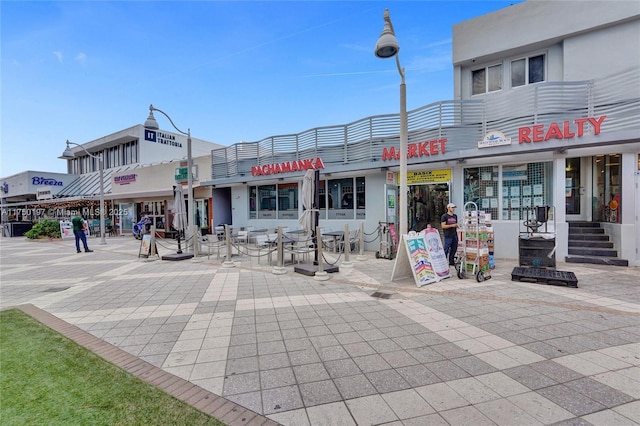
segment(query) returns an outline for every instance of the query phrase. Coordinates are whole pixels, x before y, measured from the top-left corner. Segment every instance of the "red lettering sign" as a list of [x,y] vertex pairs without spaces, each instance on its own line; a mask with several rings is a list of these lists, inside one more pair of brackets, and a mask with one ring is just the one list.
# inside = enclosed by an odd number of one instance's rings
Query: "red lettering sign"
[[562,126],[557,123],[552,123],[547,127],[542,124],[536,125],[529,127],[522,127],[518,129],[518,138],[519,144],[537,142],[547,141],[551,139],[568,139],[576,137],[582,137],[585,132],[585,125],[588,124],[592,127],[594,135],[598,135],[601,131],[601,125],[607,116],[604,115],[597,118],[592,117],[576,119],[572,121],[563,121]]
[[324,165],[321,158],[317,158],[313,159],[306,159],[280,163],[269,164],[258,166],[253,166],[251,169],[252,176],[256,176],[278,174],[285,173],[308,170],[309,169],[324,169]]
[[[416,143],[408,144],[407,154],[407,158],[417,158],[427,156],[432,156],[446,153],[446,148],[447,138],[442,139],[437,139]],[[395,160],[399,160],[401,152],[394,147],[389,148],[383,148],[382,157],[382,161]]]

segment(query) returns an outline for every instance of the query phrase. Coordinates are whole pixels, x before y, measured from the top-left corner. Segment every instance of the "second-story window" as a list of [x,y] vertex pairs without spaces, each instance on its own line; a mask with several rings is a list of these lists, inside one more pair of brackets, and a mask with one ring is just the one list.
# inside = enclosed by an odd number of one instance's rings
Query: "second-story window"
[[472,95],[476,95],[501,90],[502,88],[502,65],[494,65],[488,67],[472,71]]
[[529,84],[545,81],[545,55],[538,55],[511,61],[511,87],[517,87]]

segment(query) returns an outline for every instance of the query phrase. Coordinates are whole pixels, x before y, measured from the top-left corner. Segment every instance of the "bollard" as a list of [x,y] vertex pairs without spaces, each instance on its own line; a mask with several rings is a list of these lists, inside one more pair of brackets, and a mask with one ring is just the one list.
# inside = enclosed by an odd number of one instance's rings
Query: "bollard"
[[354,267],[351,261],[350,260],[350,250],[351,252],[350,242],[349,229],[348,224],[344,224],[344,229],[343,242],[344,260],[341,265],[343,267],[350,268]]
[[272,269],[272,273],[278,275],[286,274],[286,270],[283,265],[283,257],[282,234],[282,227],[278,225],[277,232],[277,263]]
[[367,258],[364,254],[364,224],[361,220],[359,230],[359,253],[357,257],[358,262],[359,261],[363,261],[367,260]]
[[329,279],[329,275],[324,269],[324,264],[322,244],[322,237],[319,225],[316,228],[316,234],[318,243],[316,245],[317,254],[318,258],[318,270],[315,272],[314,277],[315,280],[324,281]]
[[235,267],[235,265],[232,260],[232,256],[231,235],[231,231],[229,225],[225,224],[225,229],[226,249],[227,253],[226,254],[225,260],[222,264],[222,266],[227,268],[231,268]]

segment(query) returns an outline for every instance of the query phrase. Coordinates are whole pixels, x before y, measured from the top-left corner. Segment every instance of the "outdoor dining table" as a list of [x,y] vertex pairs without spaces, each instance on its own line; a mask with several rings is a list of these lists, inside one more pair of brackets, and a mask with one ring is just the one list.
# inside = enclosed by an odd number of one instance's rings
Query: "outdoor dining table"
[[[285,235],[282,235],[283,255],[283,265],[284,263],[284,249],[288,244],[292,249],[295,244],[296,240],[289,237]],[[267,239],[266,242],[270,247],[277,247],[277,241],[278,243],[277,237],[272,239]],[[291,262],[294,263],[295,261],[295,256],[292,251],[291,258]],[[272,261],[271,251],[269,253],[269,262],[271,265]],[[276,263],[278,260],[276,258]]]
[[324,236],[332,237],[333,247],[334,254],[337,250],[340,241],[342,241],[344,237],[344,231],[330,231],[322,234]]

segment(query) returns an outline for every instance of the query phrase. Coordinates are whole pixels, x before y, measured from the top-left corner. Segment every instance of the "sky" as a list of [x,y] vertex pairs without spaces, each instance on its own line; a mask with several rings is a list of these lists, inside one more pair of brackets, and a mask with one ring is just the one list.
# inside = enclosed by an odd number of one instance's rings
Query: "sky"
[[[66,173],[66,161],[59,158],[67,140],[82,144],[145,122],[151,104],[167,113],[182,132],[189,128],[193,137],[227,146],[243,141],[254,142],[272,136],[297,133],[317,127],[345,124],[370,116],[399,112],[399,76],[394,59],[381,60],[374,55],[375,44],[384,27],[383,12],[388,7],[400,48],[399,59],[406,73],[408,111],[436,102],[453,99],[452,32],[454,24],[511,6],[520,0],[506,1],[147,1],[0,1],[1,86],[0,91],[0,176],[6,177],[29,170]],[[156,112],[156,118],[162,130],[173,131],[170,122]]]

